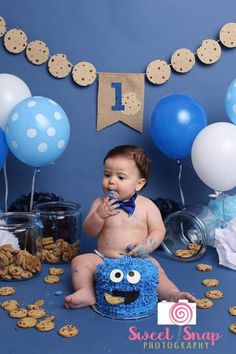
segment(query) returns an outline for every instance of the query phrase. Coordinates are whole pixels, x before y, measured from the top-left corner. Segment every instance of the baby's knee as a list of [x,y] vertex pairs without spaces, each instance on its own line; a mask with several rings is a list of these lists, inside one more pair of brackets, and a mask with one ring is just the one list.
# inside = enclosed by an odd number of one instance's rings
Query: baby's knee
[[151,257],[149,257],[150,261],[152,261],[156,267],[157,267],[159,272],[161,273],[165,273],[163,268],[162,268],[160,264],[155,258]]
[[80,268],[86,269],[84,268],[90,269],[94,271],[96,268],[96,266],[99,262],[100,264],[100,258],[94,254],[93,253],[89,253],[87,254],[79,255],[74,258],[71,263],[71,268],[72,272],[78,272]]
[[86,258],[85,260],[84,255],[80,255],[75,257],[74,257],[72,261],[71,262],[71,271],[72,273],[77,272],[78,272],[81,267],[83,268],[84,267],[86,263]]
[[76,269],[79,265],[82,261],[83,262],[81,258],[82,256],[80,255],[75,257],[74,257],[71,262],[71,269],[72,271]]

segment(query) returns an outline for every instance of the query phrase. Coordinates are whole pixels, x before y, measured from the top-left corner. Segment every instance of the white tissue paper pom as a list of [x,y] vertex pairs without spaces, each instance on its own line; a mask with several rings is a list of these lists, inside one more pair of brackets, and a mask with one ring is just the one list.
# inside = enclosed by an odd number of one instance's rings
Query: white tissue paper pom
[[233,218],[229,223],[226,228],[223,229],[219,228],[215,229],[215,242],[214,247],[215,245],[219,258],[219,264],[223,265],[229,268],[236,270],[236,218]]
[[5,230],[0,230],[0,246],[2,246],[6,244],[11,244],[14,249],[18,250],[20,249],[19,244],[17,237],[13,234]]

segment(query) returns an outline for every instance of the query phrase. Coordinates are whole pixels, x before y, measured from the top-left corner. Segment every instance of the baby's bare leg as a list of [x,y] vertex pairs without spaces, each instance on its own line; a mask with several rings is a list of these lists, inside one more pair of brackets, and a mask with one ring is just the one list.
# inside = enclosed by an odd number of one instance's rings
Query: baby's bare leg
[[97,264],[102,262],[101,258],[95,254],[91,253],[87,254],[76,256],[72,261],[71,266],[72,278],[72,282],[75,292],[72,294],[65,297],[65,307],[72,309],[74,308],[85,307],[89,306],[94,305],[96,301],[94,287],[94,276],[96,269]]
[[195,302],[196,298],[189,293],[187,292],[181,292],[177,287],[167,276],[165,272],[158,261],[152,257],[148,257],[157,267],[159,271],[159,275],[158,294],[159,300],[164,300],[173,302],[177,302],[181,299],[186,299],[190,301]]

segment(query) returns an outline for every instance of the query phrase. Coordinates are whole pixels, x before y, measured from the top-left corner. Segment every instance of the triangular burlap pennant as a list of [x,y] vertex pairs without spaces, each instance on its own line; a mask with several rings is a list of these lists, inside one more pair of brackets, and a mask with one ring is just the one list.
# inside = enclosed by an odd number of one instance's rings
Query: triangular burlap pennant
[[121,121],[137,131],[142,132],[143,128],[144,91],[144,74],[122,73],[99,73],[99,83],[97,107],[97,131],[102,129],[119,121]]

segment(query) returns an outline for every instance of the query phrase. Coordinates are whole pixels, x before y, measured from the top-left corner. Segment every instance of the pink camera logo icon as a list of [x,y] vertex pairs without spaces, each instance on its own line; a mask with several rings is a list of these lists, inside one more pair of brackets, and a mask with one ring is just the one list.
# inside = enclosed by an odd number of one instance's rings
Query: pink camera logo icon
[[178,303],[163,301],[159,303],[158,302],[157,317],[157,323],[160,325],[174,325],[183,326],[188,324],[195,325],[196,323],[196,304],[194,303],[189,303],[188,300],[182,299],[184,300],[179,300],[179,302]]

